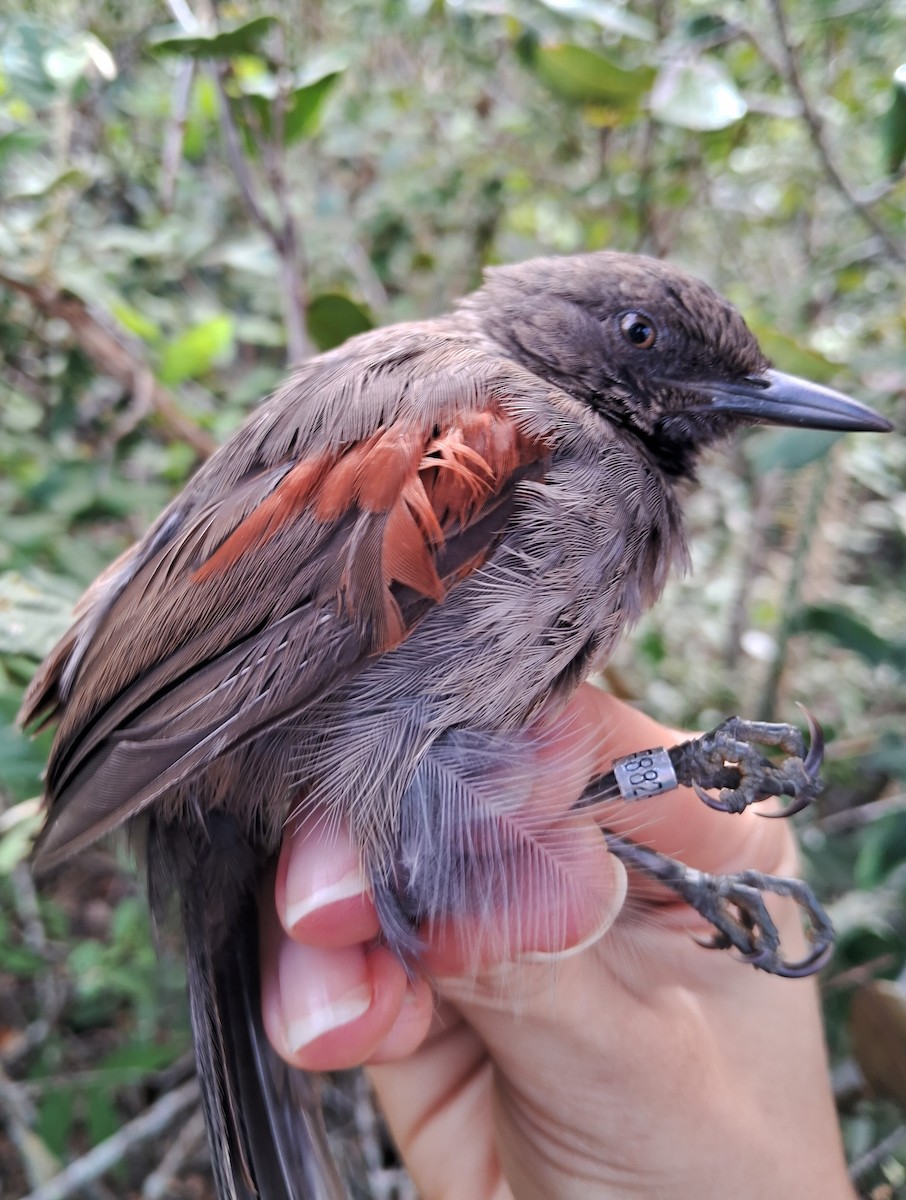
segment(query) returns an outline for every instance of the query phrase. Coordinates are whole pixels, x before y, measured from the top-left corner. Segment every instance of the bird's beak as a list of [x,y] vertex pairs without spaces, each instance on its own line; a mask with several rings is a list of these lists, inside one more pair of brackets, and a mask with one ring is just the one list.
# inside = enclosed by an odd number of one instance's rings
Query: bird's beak
[[894,428],[889,421],[868,407],[835,390],[769,368],[759,376],[740,381],[698,382],[686,385],[691,390],[707,396],[709,401],[692,411],[724,412],[767,424],[839,431],[887,432]]

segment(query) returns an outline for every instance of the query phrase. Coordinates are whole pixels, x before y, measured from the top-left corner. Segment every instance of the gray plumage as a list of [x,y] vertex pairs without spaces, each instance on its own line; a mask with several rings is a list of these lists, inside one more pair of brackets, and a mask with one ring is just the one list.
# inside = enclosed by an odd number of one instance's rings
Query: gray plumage
[[[762,403],[777,380],[738,313],[704,284],[653,259],[603,253],[497,269],[449,317],[369,332],[303,365],[200,470],[142,540],[88,591],[74,625],[35,678],[22,713],[60,722],[47,775],[48,821],[38,849],[38,864],[51,867],[129,819],[147,824],[152,892],[161,907],[169,891],[179,893],[188,938],[193,1016],[219,1193],[223,1200],[252,1195],[253,1179],[263,1200],[318,1194],[302,1181],[305,1154],[323,1154],[323,1136],[314,1125],[295,1147],[280,1096],[288,1075],[265,1045],[255,1005],[234,1000],[257,988],[257,967],[248,965],[257,883],[291,812],[305,805],[346,820],[359,846],[388,942],[404,956],[417,953],[417,926],[426,919],[515,904],[527,877],[553,913],[571,888],[585,886],[560,839],[520,806],[533,746],[589,671],[606,663],[618,639],[687,561],[676,484],[691,475],[698,451],[753,415],[741,402],[711,403],[739,388]],[[269,1124],[242,1118],[239,1091],[255,1086],[275,1115]],[[285,1169],[263,1175],[270,1140]],[[256,1056],[253,1086],[240,1064]],[[334,1179],[322,1195],[340,1195]]]

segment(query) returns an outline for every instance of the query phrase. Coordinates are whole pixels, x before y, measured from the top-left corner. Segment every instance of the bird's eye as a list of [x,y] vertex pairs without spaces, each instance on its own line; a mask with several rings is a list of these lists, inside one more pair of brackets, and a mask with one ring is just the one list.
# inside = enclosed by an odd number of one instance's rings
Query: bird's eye
[[637,349],[648,349],[654,346],[657,339],[657,331],[652,321],[643,313],[633,311],[623,314],[620,320],[620,329],[623,336],[628,343]]

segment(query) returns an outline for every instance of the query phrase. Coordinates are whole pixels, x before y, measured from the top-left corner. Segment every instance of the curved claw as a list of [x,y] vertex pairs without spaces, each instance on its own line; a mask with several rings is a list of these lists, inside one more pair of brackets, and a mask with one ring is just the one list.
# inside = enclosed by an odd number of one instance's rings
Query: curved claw
[[698,797],[704,804],[713,810],[727,814],[731,813],[733,810],[718,800],[716,800],[707,793],[697,782],[693,780],[692,786]]
[[822,727],[808,708],[797,702],[797,706],[801,709],[807,721],[809,733],[809,749],[803,764],[806,773],[813,781],[817,780],[819,770],[823,760],[825,743]]
[[745,965],[750,965],[757,969],[763,969],[771,973],[778,973],[775,967],[771,965],[776,960],[776,953],[768,947],[763,947],[748,952],[738,951],[734,958]]
[[809,807],[812,802],[811,798],[807,796],[800,796],[790,805],[776,812],[763,812],[756,810],[756,815],[765,819],[787,819]]
[[[833,954],[833,945],[829,942],[815,948],[813,952],[798,962],[788,963],[777,957],[777,952],[766,945],[748,952],[738,951],[734,957],[742,963],[780,977],[793,979],[806,978],[819,971],[829,962]],[[713,948],[709,945],[705,948]]]
[[796,963],[789,964],[781,961],[772,969],[771,973],[784,978],[796,979],[808,977],[822,969],[831,959],[834,948],[832,944],[826,944],[816,948],[811,955]]
[[694,942],[703,949],[710,950],[723,950],[729,948],[730,943],[724,934],[715,933],[706,938],[700,936],[690,931],[689,935]]
[[[809,735],[809,749],[803,764],[804,771],[811,781],[817,782],[819,770],[823,761],[825,741],[822,727],[809,709],[800,703],[796,703],[807,720]],[[807,808],[812,802],[812,797],[805,795],[799,797],[790,805],[779,811],[771,813],[757,812],[757,815],[765,819],[787,819]]]

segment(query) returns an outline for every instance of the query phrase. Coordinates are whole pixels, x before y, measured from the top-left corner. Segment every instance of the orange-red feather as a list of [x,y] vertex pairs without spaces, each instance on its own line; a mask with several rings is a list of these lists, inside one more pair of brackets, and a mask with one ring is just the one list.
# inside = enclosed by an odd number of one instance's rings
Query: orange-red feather
[[[381,630],[380,648],[385,649],[404,636],[399,611],[390,589],[397,583],[439,603],[462,570],[445,582],[438,573],[437,556],[450,532],[463,530],[473,523],[516,470],[545,456],[546,446],[522,433],[510,415],[497,407],[479,412],[464,412],[440,430],[383,428],[364,441],[299,462],[284,477],[270,495],[234,529],[193,576],[199,584],[225,573],[244,556],[263,547],[279,530],[309,510],[322,523],[336,523],[349,514],[365,514],[380,525],[350,539],[342,579],[345,604],[353,611],[356,606],[356,581],[372,567],[356,558],[375,554],[375,536],[384,612],[376,613]],[[481,564],[483,553],[470,558],[471,570]],[[373,596],[374,581],[358,590]]]

